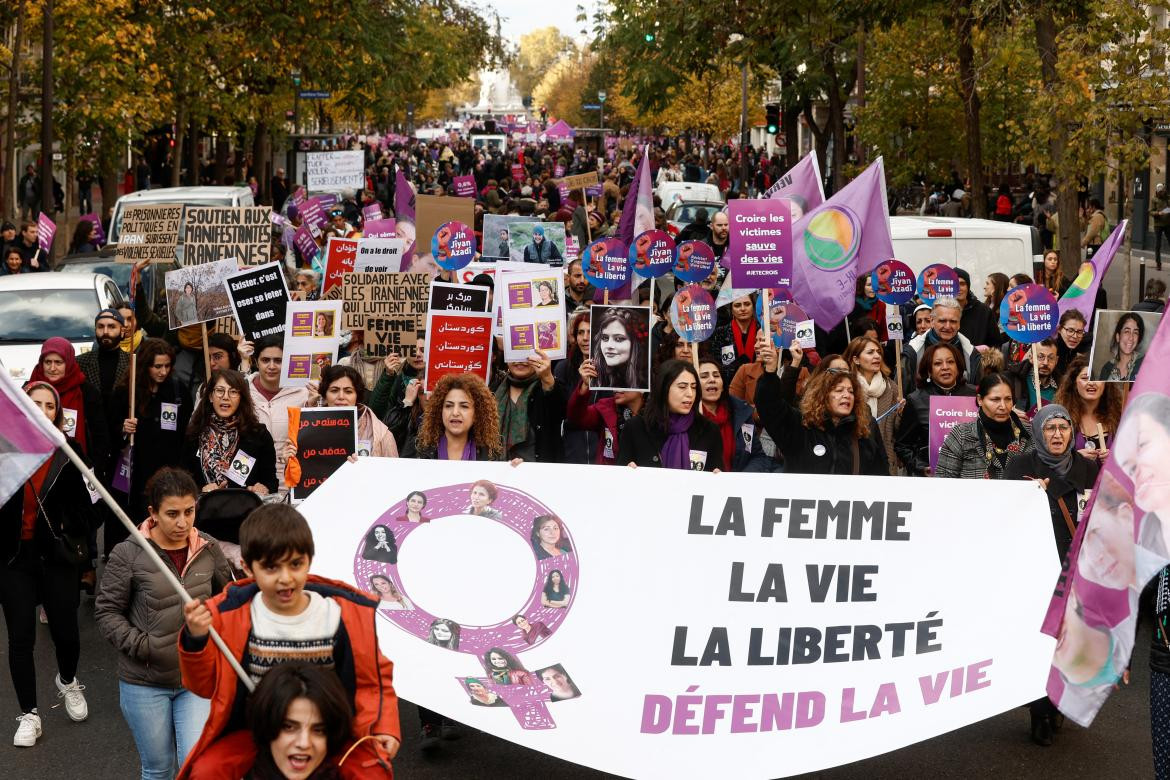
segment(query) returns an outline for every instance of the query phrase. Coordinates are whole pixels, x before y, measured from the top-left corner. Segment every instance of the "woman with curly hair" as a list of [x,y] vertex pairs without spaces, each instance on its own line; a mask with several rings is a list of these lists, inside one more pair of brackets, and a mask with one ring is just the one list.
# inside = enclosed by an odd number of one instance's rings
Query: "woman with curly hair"
[[473,374],[449,374],[440,379],[426,404],[416,442],[417,457],[421,459],[465,460],[502,460],[504,456],[503,442],[500,434],[499,413],[495,399],[483,381]]
[[649,387],[647,355],[648,323],[638,316],[638,311],[625,308],[614,307],[604,311],[595,323],[591,321],[591,357],[598,373],[597,386],[606,388],[645,389]]
[[798,407],[794,404],[796,383],[804,351],[794,344],[790,348],[790,363],[778,377],[779,355],[774,345],[765,343],[756,349],[764,363],[765,371],[757,384],[755,403],[762,424],[784,456],[786,473],[889,475],[889,463],[881,436],[873,420],[861,384],[852,372],[831,368],[815,375],[808,381]]
[[[278,487],[275,463],[275,450],[271,434],[257,419],[248,384],[243,375],[233,369],[217,369],[212,372],[204,393],[191,418],[183,451],[183,464],[205,492],[230,486],[247,488],[261,495],[276,492]],[[232,469],[232,463],[238,459],[245,469]]]
[[1075,433],[1074,449],[1087,459],[1102,462],[1108,457],[1110,443],[1120,423],[1123,404],[1119,388],[1113,383],[1091,381],[1088,361],[1083,355],[1072,361],[1055,395],[1054,402],[1068,410],[1072,421]]

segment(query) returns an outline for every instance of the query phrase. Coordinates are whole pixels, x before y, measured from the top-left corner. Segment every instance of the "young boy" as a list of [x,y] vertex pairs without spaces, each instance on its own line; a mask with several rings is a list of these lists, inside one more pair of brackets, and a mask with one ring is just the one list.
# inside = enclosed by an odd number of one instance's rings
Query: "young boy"
[[257,752],[245,722],[247,691],[215,645],[209,641],[209,627],[214,627],[253,681],[259,681],[268,670],[281,663],[299,660],[334,670],[344,687],[354,712],[352,735],[354,741],[370,735],[341,767],[343,777],[390,777],[389,760],[396,754],[400,741],[397,699],[392,683],[392,664],[378,649],[375,625],[376,601],[346,584],[308,574],[315,547],[308,524],[298,511],[284,504],[268,504],[253,511],[240,527],[240,545],[245,570],[251,578],[226,587],[225,591],[207,601],[193,601],[185,606],[185,626],[179,636],[179,656],[183,687],[211,700],[211,712],[200,738],[178,775],[178,780],[243,777],[251,767]]

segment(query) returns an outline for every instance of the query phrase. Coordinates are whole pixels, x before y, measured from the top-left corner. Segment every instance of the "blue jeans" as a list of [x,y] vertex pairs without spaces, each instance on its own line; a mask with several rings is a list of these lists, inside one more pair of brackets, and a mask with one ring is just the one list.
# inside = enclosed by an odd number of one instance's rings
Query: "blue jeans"
[[209,716],[210,702],[185,689],[156,687],[129,683],[119,680],[119,689],[121,710],[135,740],[142,764],[141,780],[171,780],[197,741]]

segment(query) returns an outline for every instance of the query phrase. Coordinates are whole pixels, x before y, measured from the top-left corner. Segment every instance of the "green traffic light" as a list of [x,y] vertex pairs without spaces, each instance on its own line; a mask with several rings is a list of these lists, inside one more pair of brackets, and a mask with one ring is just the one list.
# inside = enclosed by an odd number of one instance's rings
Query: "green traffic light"
[[645,41],[648,43],[653,42],[655,37],[653,33],[646,33],[644,37],[645,37]]

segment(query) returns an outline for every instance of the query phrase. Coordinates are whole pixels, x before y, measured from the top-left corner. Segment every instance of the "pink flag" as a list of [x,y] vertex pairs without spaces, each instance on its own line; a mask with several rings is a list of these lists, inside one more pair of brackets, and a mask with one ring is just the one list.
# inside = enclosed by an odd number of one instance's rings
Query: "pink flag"
[[[648,147],[645,147],[636,174],[630,186],[623,204],[623,210],[619,224],[617,236],[624,246],[630,246],[638,234],[654,228],[653,203],[653,191],[648,164]],[[626,300],[632,296],[633,274],[630,281],[613,292],[611,299]]]
[[[1170,495],[1166,479],[1166,455],[1170,447],[1170,328],[1164,317],[1144,357],[1108,455],[1076,531],[1041,630],[1059,639],[1047,680],[1047,695],[1067,717],[1087,728],[1128,666],[1135,641],[1140,594],[1152,578],[1160,576],[1154,599],[1157,614],[1170,613],[1170,578],[1162,571],[1170,561]],[[1158,628],[1165,642],[1165,625]]]
[[400,270],[406,271],[410,267],[415,249],[415,239],[416,207],[415,192],[401,169],[396,169],[395,193],[394,197],[395,225],[396,235],[404,240],[405,246]]
[[1091,259],[1081,264],[1075,279],[1057,303],[1061,315],[1072,309],[1077,309],[1084,317],[1086,322],[1091,322],[1095,308],[1095,300],[1100,285],[1124,238],[1127,221],[1123,220],[1103,243]]
[[793,213],[794,220],[798,220],[805,213],[820,206],[825,200],[822,180],[819,168],[817,153],[813,150],[782,176],[759,197],[763,198],[788,199],[794,208]]
[[871,272],[877,265],[894,257],[889,223],[883,159],[879,157],[874,163],[827,201],[795,223],[793,234],[793,296],[811,318],[826,330],[832,328],[848,315],[854,305],[856,279]]
[[53,220],[47,216],[43,211],[38,215],[37,226],[37,239],[40,250],[45,253],[49,253],[57,227]]
[[65,445],[63,434],[51,425],[43,413],[15,383],[6,371],[0,371],[0,506],[9,500],[52,454],[56,447]]

